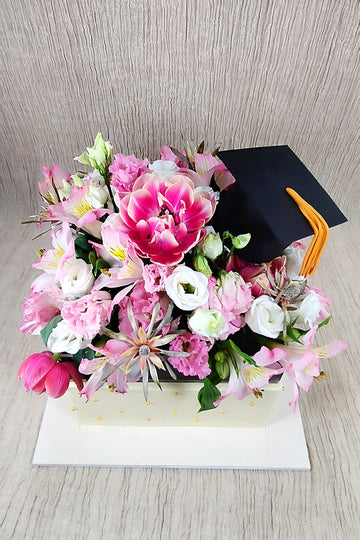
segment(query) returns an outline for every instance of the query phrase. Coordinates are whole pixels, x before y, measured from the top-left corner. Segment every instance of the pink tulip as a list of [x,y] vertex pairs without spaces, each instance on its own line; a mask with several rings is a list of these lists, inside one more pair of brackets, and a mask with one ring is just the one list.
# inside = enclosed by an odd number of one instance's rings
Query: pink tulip
[[120,201],[119,214],[113,224],[128,235],[130,239],[136,246],[140,256],[148,258],[154,263],[166,265],[174,265],[180,262],[185,254],[200,241],[204,232],[204,226],[211,218],[215,209],[215,196],[205,190],[199,190],[195,191],[193,182],[187,176],[176,174],[167,181],[152,174],[145,174],[135,181],[132,193],[126,194]]
[[24,376],[24,386],[26,391],[33,390],[37,395],[45,392],[51,397],[56,398],[60,397],[65,393],[69,386],[70,378],[74,380],[79,391],[83,388],[83,382],[81,377],[75,366],[69,362],[56,362],[53,358],[53,354],[49,350],[33,354],[26,359],[20,367],[18,374],[18,380]]

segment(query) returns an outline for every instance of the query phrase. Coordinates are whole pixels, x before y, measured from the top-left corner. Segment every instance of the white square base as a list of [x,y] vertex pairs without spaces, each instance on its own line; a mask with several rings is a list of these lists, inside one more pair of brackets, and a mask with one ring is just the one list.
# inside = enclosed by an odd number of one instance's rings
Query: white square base
[[44,414],[32,463],[38,465],[94,466],[130,467],[197,468],[264,469],[279,469],[310,470],[310,464],[299,408],[295,414],[287,403],[292,399],[287,387],[278,402],[274,416],[276,420],[264,428],[172,427],[130,427],[79,425],[75,416],[68,415],[66,399],[48,400]]

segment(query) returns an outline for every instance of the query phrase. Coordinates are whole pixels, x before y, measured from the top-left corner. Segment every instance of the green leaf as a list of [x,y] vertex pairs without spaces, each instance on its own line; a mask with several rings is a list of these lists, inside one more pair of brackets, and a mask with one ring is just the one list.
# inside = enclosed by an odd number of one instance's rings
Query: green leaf
[[99,258],[99,259],[96,260],[94,269],[95,275],[95,277],[100,273],[101,269],[108,269],[109,267],[109,263],[104,260]]
[[81,155],[74,158],[74,160],[75,160],[81,163],[81,164],[85,164],[90,166],[91,164],[90,162],[88,153],[85,150]]
[[55,327],[62,319],[61,315],[59,314],[50,320],[48,324],[41,330],[40,334],[46,347],[47,345],[48,338],[50,334]]
[[249,242],[251,238],[251,234],[250,233],[242,234],[237,236],[233,236],[229,231],[224,231],[223,236],[223,240],[230,238],[234,249],[243,249]]
[[323,322],[318,325],[318,328],[322,328],[320,327],[327,325],[331,319],[331,316],[330,316],[323,321]]
[[75,245],[75,251],[76,257],[83,260],[87,263],[89,263],[89,254],[92,250],[93,248],[88,242],[87,236],[84,234],[79,234],[76,238],[74,243]]
[[230,339],[228,340],[232,349],[243,358],[244,361],[250,364],[255,365],[256,365],[256,363],[251,356],[250,356],[244,352]]
[[90,251],[88,255],[89,263],[95,268],[96,261],[97,259],[96,255],[94,251]]
[[239,235],[235,237],[232,238],[232,241],[234,248],[239,249],[243,249],[249,242],[251,238],[251,234],[250,233],[246,233],[246,234]]
[[200,390],[198,394],[198,399],[200,406],[199,412],[207,410],[215,409],[214,403],[220,396],[221,394],[217,387],[214,385],[208,377],[205,377],[204,382],[204,386]]
[[72,357],[75,363],[79,365],[81,361],[85,358],[89,360],[93,360],[95,356],[96,352],[93,350],[87,347],[78,351],[78,352],[72,355]]

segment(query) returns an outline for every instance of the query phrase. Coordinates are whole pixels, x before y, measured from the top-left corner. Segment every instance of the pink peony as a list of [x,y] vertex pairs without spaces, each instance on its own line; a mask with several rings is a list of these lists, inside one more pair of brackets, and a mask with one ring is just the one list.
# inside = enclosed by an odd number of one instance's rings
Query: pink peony
[[51,397],[57,398],[62,396],[68,388],[71,377],[75,382],[79,391],[83,388],[83,382],[79,373],[73,364],[69,362],[56,362],[53,358],[51,351],[44,351],[42,352],[33,354],[26,359],[20,367],[18,374],[18,379],[24,378],[24,386],[26,391],[33,390],[37,395],[45,392]]
[[189,353],[189,356],[185,357],[173,357],[169,356],[168,360],[175,369],[187,376],[197,376],[201,379],[204,379],[211,371],[208,364],[208,353],[210,345],[206,342],[197,334],[193,334],[189,332],[185,332],[172,340],[169,347],[171,351],[177,351]]
[[[20,331],[26,334],[38,335],[42,329],[46,326],[51,319],[60,313],[59,307],[61,303],[58,296],[61,296],[61,292],[57,287],[53,287],[53,291],[50,295],[50,290],[41,292],[33,292],[30,297],[24,297],[24,304],[21,306],[24,312],[23,315],[23,320],[20,326]],[[59,292],[55,298],[53,292]]]
[[128,234],[129,238],[136,246],[141,256],[148,258],[154,263],[166,265],[174,265],[180,262],[185,254],[201,240],[204,233],[204,226],[211,218],[215,209],[215,198],[213,194],[203,190],[195,191],[193,182],[187,176],[176,174],[167,181],[151,174],[145,174],[134,183],[132,193],[127,194],[121,199],[116,224],[120,230]]
[[100,330],[102,326],[108,324],[111,313],[111,306],[112,302],[110,294],[104,291],[95,291],[74,301],[65,301],[61,311],[61,316],[66,321],[67,326],[70,330],[88,340],[92,340]]
[[108,168],[112,175],[110,182],[118,192],[130,192],[136,179],[144,173],[147,169],[149,162],[147,159],[141,160],[136,158],[133,154],[128,156],[121,154],[115,154],[113,164]]

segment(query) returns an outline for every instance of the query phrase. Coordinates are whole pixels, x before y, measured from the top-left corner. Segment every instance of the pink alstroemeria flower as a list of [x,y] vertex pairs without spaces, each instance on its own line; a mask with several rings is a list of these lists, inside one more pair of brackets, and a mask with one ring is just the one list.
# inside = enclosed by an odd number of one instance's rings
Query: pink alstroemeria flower
[[[235,182],[235,178],[233,176],[220,159],[214,156],[210,153],[194,153],[191,150],[191,168],[189,168],[189,164],[185,155],[185,152],[181,150],[177,150],[177,156],[168,146],[164,146],[159,149],[162,160],[172,161],[180,168],[179,173],[185,174],[193,181],[195,186],[200,186],[205,187],[210,185],[210,182],[213,175],[216,183],[220,190],[226,190]],[[180,159],[180,155],[184,155],[184,160]]]
[[24,386],[26,391],[33,390],[37,395],[45,392],[51,397],[56,398],[60,397],[65,393],[69,386],[70,378],[73,379],[79,391],[83,389],[83,382],[81,376],[73,364],[69,362],[55,362],[53,355],[50,351],[44,351],[42,352],[33,354],[26,359],[20,367],[18,374],[18,379],[24,378]]
[[68,223],[63,222],[60,229],[57,232],[53,226],[51,233],[53,249],[45,251],[38,262],[33,264],[33,267],[55,275],[57,280],[66,260],[74,257],[75,253],[74,241],[71,230]]
[[[126,393],[128,389],[125,372],[121,369],[118,369],[118,364],[120,364],[124,353],[128,348],[127,343],[115,339],[111,339],[101,348],[92,347],[96,352],[101,354],[101,357],[95,357],[92,361],[85,358],[80,362],[79,370],[82,374],[91,375],[81,392],[81,395],[85,395],[87,400],[90,400],[94,393],[103,386],[106,380],[110,384],[114,384],[115,390],[120,393]],[[129,379],[133,381],[136,379]]]
[[294,342],[284,345],[276,343],[276,347],[282,349],[286,354],[284,358],[279,361],[284,369],[289,375],[291,382],[293,393],[293,400],[288,404],[293,406],[295,411],[297,406],[298,396],[298,386],[304,390],[308,391],[313,382],[313,378],[320,376],[319,361],[320,358],[328,358],[334,356],[346,348],[346,343],[342,340],[336,340],[325,346],[313,349],[312,345],[318,326],[315,326],[300,338],[301,343]]
[[281,359],[285,358],[286,353],[279,348],[270,349],[264,346],[258,352],[254,354],[253,359],[257,365],[248,364],[244,364],[241,357],[235,355],[237,362],[239,374],[237,374],[232,362],[229,362],[230,373],[228,385],[225,393],[213,404],[216,406],[227,397],[234,393],[238,399],[243,399],[255,389],[260,389],[267,384],[272,376],[284,372],[283,368],[279,363]]
[[66,182],[70,184],[71,180],[71,176],[69,172],[65,174],[62,170],[57,164],[53,163],[49,169],[45,164],[43,167],[43,172],[45,180],[38,183],[39,191],[43,198],[50,204],[57,204],[59,201],[57,194],[55,190],[62,189]]
[[102,224],[98,219],[113,211],[106,208],[102,208],[100,203],[96,199],[96,206],[90,192],[91,186],[91,180],[89,179],[80,187],[74,186],[70,197],[65,200],[54,205],[49,206],[48,209],[51,221],[58,220],[65,221],[73,224],[97,238],[101,238],[100,231]]
[[114,221],[119,229],[128,234],[129,238],[135,245],[140,255],[149,259],[154,263],[169,265],[174,265],[180,262],[185,254],[200,241],[205,231],[204,226],[211,218],[215,209],[215,197],[206,191],[195,191],[193,182],[185,176],[177,174],[168,180],[163,179],[151,174],[145,174],[135,182],[132,193],[125,195],[120,202],[119,213]]

